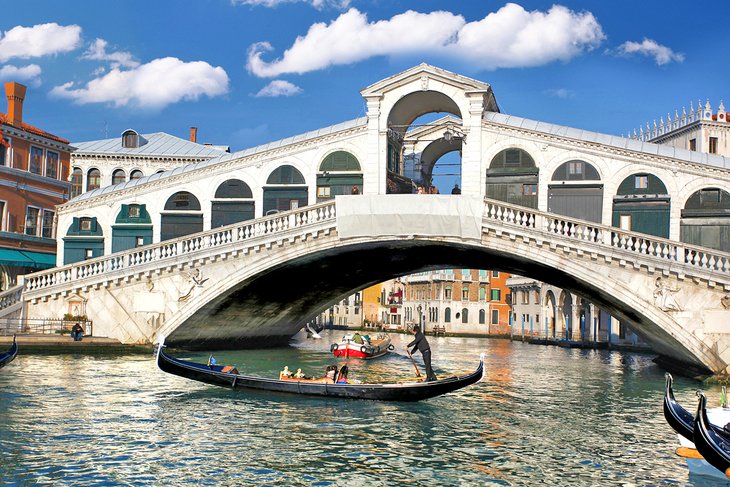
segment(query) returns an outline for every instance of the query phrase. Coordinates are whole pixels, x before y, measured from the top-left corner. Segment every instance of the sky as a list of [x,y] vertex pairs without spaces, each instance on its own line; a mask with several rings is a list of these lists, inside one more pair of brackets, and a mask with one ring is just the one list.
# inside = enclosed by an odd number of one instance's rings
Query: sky
[[17,81],[29,86],[24,107],[24,121],[74,142],[116,137],[130,127],[141,133],[164,132],[187,139],[191,125],[198,127],[198,141],[230,146],[232,152],[366,115],[360,91],[363,87],[424,62],[491,84],[502,113],[621,136],[659,117],[708,99],[715,110],[722,99],[730,106],[730,37],[726,33],[730,12],[728,0],[584,0],[503,2],[487,0],[169,0],[25,0],[3,9],[0,18],[0,81]]

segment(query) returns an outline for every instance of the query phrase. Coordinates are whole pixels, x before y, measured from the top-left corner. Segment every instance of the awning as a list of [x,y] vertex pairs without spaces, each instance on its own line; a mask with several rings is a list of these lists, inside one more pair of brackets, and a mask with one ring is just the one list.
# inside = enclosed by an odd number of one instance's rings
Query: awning
[[56,263],[56,255],[25,250],[9,249],[0,249],[0,265],[6,265],[28,267],[43,269],[55,267]]

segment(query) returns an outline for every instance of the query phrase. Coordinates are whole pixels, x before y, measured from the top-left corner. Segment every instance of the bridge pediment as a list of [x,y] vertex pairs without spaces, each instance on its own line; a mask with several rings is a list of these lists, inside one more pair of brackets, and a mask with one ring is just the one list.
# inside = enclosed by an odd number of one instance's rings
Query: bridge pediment
[[424,63],[394,75],[372,84],[361,91],[363,97],[381,96],[386,93],[410,84],[419,84],[421,90],[428,90],[430,81],[436,81],[466,91],[491,93],[491,87],[489,84],[470,78]]

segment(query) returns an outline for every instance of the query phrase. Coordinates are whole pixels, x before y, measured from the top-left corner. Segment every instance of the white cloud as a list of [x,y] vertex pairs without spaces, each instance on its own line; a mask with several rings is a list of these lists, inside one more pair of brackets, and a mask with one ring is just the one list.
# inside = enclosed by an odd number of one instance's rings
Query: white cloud
[[545,91],[544,93],[550,96],[565,99],[574,97],[574,92],[565,88],[558,88],[556,89],[550,89]]
[[41,82],[40,76],[42,71],[40,66],[35,64],[31,64],[26,66],[20,67],[9,65],[0,66],[0,81],[22,81],[34,86],[40,86]]
[[136,68],[140,63],[135,60],[134,59],[131,53],[123,51],[111,52],[107,52],[106,49],[108,42],[102,38],[97,38],[82,55],[82,59],[106,61],[110,61],[112,68],[122,67],[129,68]]
[[255,43],[249,48],[247,68],[254,74],[261,77],[271,77],[286,73],[302,73],[322,69],[332,65],[349,64],[375,56],[421,52],[442,48],[464,23],[463,17],[442,11],[425,14],[409,11],[395,16],[388,20],[368,23],[366,15],[353,8],[341,15],[328,25],[321,23],[313,24],[306,35],[298,38],[290,48],[286,50],[282,58],[268,63],[262,59],[262,54],[273,49],[268,42]]
[[195,100],[204,95],[211,97],[222,95],[228,92],[229,78],[223,67],[214,67],[203,61],[185,62],[173,57],[157,59],[129,70],[112,69],[103,76],[93,79],[83,87],[75,87],[73,81],[53,88],[51,94],[58,97],[71,99],[80,104],[97,103],[110,103],[116,106],[133,105],[156,109],[183,100]]
[[291,47],[286,50],[281,58],[268,62],[263,59],[263,54],[274,49],[268,42],[255,43],[249,47],[247,67],[255,76],[272,77],[287,73],[303,73],[337,65],[349,64],[376,56],[415,55],[440,55],[467,62],[474,66],[485,69],[537,66],[558,60],[566,61],[598,46],[606,38],[600,25],[590,12],[577,13],[556,4],[546,12],[528,11],[515,3],[509,3],[478,21],[467,23],[462,16],[444,11],[437,11],[425,14],[410,10],[386,20],[368,22],[366,15],[353,8],[342,14],[329,24],[319,23],[311,25],[306,35],[298,37]]
[[76,25],[62,26],[55,23],[47,23],[35,25],[31,27],[16,26],[0,35],[0,62],[13,58],[30,58],[56,54],[70,51],[77,48],[81,42],[81,27]]
[[256,94],[255,97],[268,97],[291,96],[298,94],[302,92],[301,88],[285,80],[273,80]]
[[332,7],[340,9],[344,9],[350,6],[350,0],[231,0],[231,3],[235,5],[240,5],[261,6],[270,8],[279,6],[279,5],[287,3],[307,3],[318,9],[322,9],[326,7]]
[[675,61],[680,63],[684,61],[684,54],[675,52],[668,47],[662,45],[651,39],[645,38],[641,43],[630,41],[624,43],[618,47],[618,53],[621,55],[639,54],[648,57],[653,57],[657,65],[663,65]]

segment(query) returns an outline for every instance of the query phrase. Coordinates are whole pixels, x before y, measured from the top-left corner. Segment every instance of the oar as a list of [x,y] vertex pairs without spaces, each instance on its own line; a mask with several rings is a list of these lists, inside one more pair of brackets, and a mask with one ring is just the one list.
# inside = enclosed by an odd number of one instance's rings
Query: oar
[[415,368],[416,374],[417,377],[421,377],[421,375],[416,363],[411,354],[409,350],[406,347],[406,352],[407,352],[410,359],[413,364],[414,368]]

